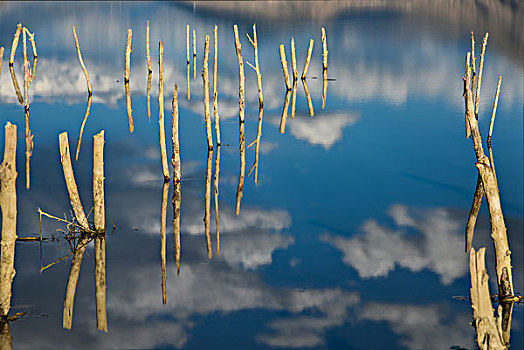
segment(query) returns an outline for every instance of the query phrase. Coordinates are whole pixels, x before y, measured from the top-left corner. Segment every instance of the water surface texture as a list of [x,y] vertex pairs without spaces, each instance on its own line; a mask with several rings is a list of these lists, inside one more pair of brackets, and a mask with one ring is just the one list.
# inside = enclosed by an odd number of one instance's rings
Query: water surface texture
[[[94,93],[78,160],[72,163],[86,213],[93,206],[92,183],[93,135],[105,129],[106,268],[108,333],[96,330],[94,243],[87,245],[75,297],[72,330],[62,329],[63,306],[71,256],[40,273],[40,268],[70,254],[62,223],[42,217],[43,235],[54,240],[17,244],[11,313],[27,312],[10,324],[13,349],[451,349],[476,349],[470,302],[452,297],[470,295],[468,255],[464,251],[464,232],[477,178],[472,140],[465,140],[463,86],[465,54],[471,49],[469,29],[475,29],[478,57],[484,31],[490,31],[483,75],[479,119],[483,139],[487,134],[499,74],[503,79],[492,143],[512,257],[515,293],[523,293],[523,64],[522,19],[512,11],[505,22],[498,11],[486,20],[475,6],[454,7],[371,3],[327,5],[321,2],[297,3],[181,3],[160,2],[82,3],[0,3],[0,44],[6,48],[0,80],[0,125],[10,121],[18,125],[18,236],[39,236],[39,208],[58,217],[70,216],[71,208],[60,161],[58,134],[67,130],[73,159],[88,96],[71,31],[74,24]],[[164,89],[168,158],[171,165],[171,100],[176,82],[180,100],[181,208],[181,269],[177,277],[173,229],[172,182],[168,192],[166,251],[166,305],[162,302],[161,223],[163,179],[160,156],[158,114],[158,41],[164,45]],[[213,27],[218,24],[218,104],[222,139],[219,183],[220,257],[217,251],[213,181],[217,149],[212,153],[210,226],[212,259],[208,258],[205,235],[207,144],[204,117],[202,70],[205,36],[210,35],[210,79],[213,71]],[[12,38],[19,21],[34,33],[39,54],[35,78],[30,87],[30,125],[34,138],[30,190],[25,189],[24,110],[14,92],[8,64]],[[238,24],[246,78],[245,142],[246,173],[239,215],[235,215],[240,170],[238,106],[239,75],[232,25]],[[283,43],[291,71],[290,37],[295,39],[299,75],[294,119],[289,105],[284,133],[280,133],[286,92],[278,48]],[[257,29],[264,102],[257,185],[249,171],[255,160],[255,145],[246,148],[257,137],[259,110],[256,74],[244,61],[254,64],[253,49],[245,33],[252,35],[253,22]],[[486,247],[491,290],[496,291],[494,261],[488,213],[484,201],[472,246]],[[133,29],[130,86],[135,131],[129,133],[124,82],[127,28]],[[186,99],[186,24],[196,31],[196,80],[191,67],[191,100]],[[523,349],[523,305],[514,305],[511,349]],[[149,19],[152,63],[151,123],[147,115],[147,71],[145,35]],[[315,42],[307,79],[314,117],[300,78],[311,37]],[[328,51],[327,94],[324,108],[321,27],[326,29]],[[13,64],[19,83],[23,85],[21,41]]]

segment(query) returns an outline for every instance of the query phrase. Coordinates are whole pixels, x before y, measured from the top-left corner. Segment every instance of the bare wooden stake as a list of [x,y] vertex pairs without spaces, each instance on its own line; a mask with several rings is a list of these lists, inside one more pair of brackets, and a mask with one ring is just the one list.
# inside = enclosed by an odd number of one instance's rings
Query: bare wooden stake
[[190,48],[189,29],[189,25],[187,25],[186,28],[186,52],[187,72],[187,99],[190,100]]
[[5,141],[3,162],[0,165],[0,205],[2,213],[1,248],[0,271],[0,302],[1,316],[7,316],[10,310],[12,293],[12,282],[16,273],[14,266],[16,235],[17,209],[16,180],[17,176],[16,163],[17,129],[16,125],[7,122],[5,126]]
[[21,23],[19,23],[16,30],[13,38],[10,56],[9,63],[10,71],[13,85],[18,98],[20,104],[24,106],[24,99],[21,93],[14,69],[14,59],[16,52],[17,46],[18,48],[19,37],[22,30],[22,26]]
[[475,116],[478,121],[478,113],[480,93],[481,86],[481,82],[483,70],[485,51],[489,33],[486,32],[483,40],[479,68],[478,77],[475,96]]
[[213,148],[212,134],[211,125],[209,99],[209,75],[208,71],[209,49],[209,37],[210,36],[206,35],[204,51],[204,56],[202,72],[203,81],[204,97],[204,112],[206,127],[206,134],[207,138],[208,150],[212,150]]
[[327,69],[326,69],[324,70],[323,71],[323,80],[322,99],[322,109],[326,108],[325,107],[327,96],[328,79],[327,76]]
[[151,81],[152,79],[152,67],[151,63],[150,46],[150,34],[149,21],[147,21],[146,30],[146,53],[148,68],[148,73],[147,94],[147,104],[148,122],[150,122],[151,111],[150,104]]
[[470,211],[466,228],[466,243],[465,248],[467,254],[472,247],[472,243],[476,221],[479,213],[482,201],[484,191],[481,178],[479,173],[477,178],[477,182],[476,186],[471,210]]
[[1,75],[1,71],[3,60],[4,51],[4,47],[2,45],[0,48],[0,77]]
[[62,167],[66,184],[68,191],[70,199],[71,205],[73,209],[76,219],[83,230],[88,231],[90,230],[89,226],[79,195],[78,190],[74,176],[71,162],[67,132],[64,132],[59,135],[59,140],[61,159]]
[[169,188],[169,181],[165,181],[163,185],[162,197],[161,218],[161,249],[160,253],[161,257],[162,275],[162,301],[164,305],[167,303],[167,290],[166,286],[167,282],[166,263],[166,233],[167,211],[167,203]]
[[129,129],[131,133],[134,131],[134,126],[132,114],[131,99],[130,89],[129,85],[130,73],[130,56],[131,52],[132,34],[132,30],[128,29],[127,41],[126,50],[126,59],[125,76],[124,83],[125,81],[126,98],[127,116],[128,114]]
[[259,106],[259,112],[258,125],[257,136],[255,142],[256,145],[255,150],[255,160],[253,165],[248,174],[249,177],[250,175],[253,170],[255,171],[254,176],[254,181],[256,186],[257,184],[258,179],[259,159],[259,155],[260,147],[262,132],[263,107],[264,106]]
[[292,87],[290,81],[285,53],[284,45],[282,43],[279,48],[280,56],[284,78],[287,90],[291,92]]
[[291,39],[291,51],[292,65],[293,79],[294,81],[297,80],[298,75],[297,70],[296,56],[295,43],[293,36]]
[[193,43],[192,41],[193,55],[193,80],[197,79],[196,78],[196,61],[197,57],[196,52],[196,33],[194,29],[192,32]]
[[29,127],[29,85],[31,77],[30,65],[27,56],[27,49],[26,32],[27,31],[23,30],[23,46],[24,68],[24,100],[25,122],[26,157],[26,188],[29,189],[30,187],[30,157],[32,156],[33,144],[33,136]]
[[217,33],[217,25],[215,25],[214,30],[214,69],[213,92],[213,102],[214,118],[216,138],[217,147],[221,145],[220,128],[219,116],[218,111],[218,103],[217,80],[217,74],[218,56]]
[[488,152],[489,152],[491,166],[492,168],[494,177],[498,187],[498,183],[495,169],[494,160],[491,144],[491,140],[492,136],[495,117],[497,108],[499,95],[500,91],[501,81],[501,76],[499,76],[494,104],[492,112],[489,131],[487,139]]
[[180,219],[181,197],[181,182],[174,181],[174,187],[172,203],[173,205],[173,221],[174,231],[175,253],[175,258],[177,269],[177,277],[180,273],[181,250],[180,231]]
[[213,149],[208,149],[208,153],[206,171],[206,176],[205,199],[205,210],[204,221],[208,258],[211,259],[212,257],[212,252],[210,232],[210,226],[211,204],[210,205],[211,197],[211,187],[212,165]]
[[220,161],[220,145],[218,145],[216,150],[217,152],[215,160],[215,164],[214,185],[214,193],[215,209],[216,231],[217,251],[217,255],[220,256],[220,241],[219,218],[219,183]]
[[291,92],[289,89],[286,93],[285,97],[285,101],[283,107],[281,118],[280,127],[280,133],[283,134],[285,133],[286,120],[287,118],[289,104],[290,100]]
[[164,108],[163,80],[163,45],[161,40],[159,43],[159,94],[158,98],[159,110],[159,123],[160,143],[161,157],[162,165],[164,180],[169,182],[170,178],[167,160],[167,154],[165,136]]
[[252,40],[248,33],[246,33],[247,36],[249,40],[254,48],[254,56],[255,64],[254,68],[249,62],[245,62],[254,69],[256,73],[257,77],[257,81],[259,100],[259,105],[263,107],[263,95],[262,88],[261,75],[258,57],[258,44],[256,28],[256,24],[254,24],[253,27],[253,38]]
[[322,35],[323,54],[323,70],[327,70],[328,66],[327,60],[328,56],[327,43],[327,38],[325,28],[323,28],[321,29]]
[[74,254],[71,263],[70,272],[68,278],[65,297],[64,301],[63,320],[63,328],[68,329],[72,329],[72,323],[74,303],[75,296],[76,292],[76,288],[80,272],[80,268],[87,245],[89,241],[88,237],[84,236],[85,237],[80,237],[78,245],[74,251]]
[[301,78],[304,79],[306,79],[307,74],[310,63],[312,53],[314,44],[314,40],[312,39],[310,39],[307,56],[306,59],[303,71]]
[[244,84],[245,80],[244,75],[244,69],[242,56],[241,45],[239,38],[237,25],[234,25],[235,46],[236,50],[239,67],[239,139],[240,161],[241,162],[240,169],[239,183],[238,183],[236,199],[236,209],[235,211],[236,215],[240,215],[240,204],[243,190],[245,173],[245,134],[244,130],[245,126],[244,117],[245,100],[244,89]]
[[174,88],[174,93],[172,103],[172,155],[173,177],[174,189],[172,202],[173,204],[173,223],[174,231],[175,253],[175,258],[177,269],[177,276],[180,272],[180,217],[181,195],[181,165],[179,139],[179,118],[178,95],[177,85],[175,83]]
[[313,105],[311,97],[307,83],[307,81],[306,79],[302,79],[302,81],[308,104],[311,118],[312,117],[314,116],[314,112]]
[[235,214],[239,216],[240,212],[241,200],[243,196],[243,191],[245,175],[245,164],[246,166],[245,157],[245,125],[242,121],[240,124],[240,148],[239,146],[240,154],[240,161],[239,180],[237,188],[236,201],[236,207]]
[[88,94],[88,98],[86,111],[81,126],[77,144],[77,147],[75,160],[78,160],[81,144],[84,127],[90,112],[91,100],[92,94],[91,85],[88,72],[83,61],[80,49],[76,32],[74,25],[73,28],[73,33],[78,56],[81,67],[83,70],[86,79]]
[[244,84],[245,80],[244,73],[244,69],[242,55],[241,45],[238,34],[238,29],[237,25],[234,25],[235,47],[238,61],[239,69],[239,119],[240,123],[244,123],[244,111],[245,105]]
[[293,120],[295,116],[296,103],[297,89],[297,80],[294,80],[293,85],[292,93],[291,112],[291,116]]
[[97,329],[107,333],[108,331],[107,313],[106,292],[106,265],[105,242],[105,238],[103,234],[99,234],[94,238],[95,248],[95,284],[96,302],[97,324]]
[[32,45],[33,55],[33,66],[31,76],[31,81],[35,79],[36,68],[37,62],[37,53],[36,44],[34,38],[35,34],[30,32],[27,28],[24,27],[24,30],[27,34]]

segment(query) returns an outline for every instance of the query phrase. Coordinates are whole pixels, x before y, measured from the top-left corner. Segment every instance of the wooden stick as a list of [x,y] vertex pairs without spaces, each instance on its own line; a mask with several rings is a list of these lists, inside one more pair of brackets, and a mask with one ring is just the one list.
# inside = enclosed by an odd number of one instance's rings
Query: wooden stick
[[172,203],[173,203],[173,221],[174,231],[175,253],[175,258],[177,269],[177,276],[179,275],[180,271],[181,252],[180,229],[180,219],[181,197],[181,181],[174,181],[174,187]]
[[20,104],[23,105],[24,105],[24,99],[21,93],[17,78],[14,70],[14,66],[13,65],[9,65],[9,68],[12,81],[14,89]]
[[217,81],[217,68],[218,56],[217,33],[217,25],[215,25],[214,30],[214,69],[213,92],[213,102],[214,118],[216,138],[217,147],[221,145],[220,128],[218,109],[218,104]]
[[298,77],[297,70],[296,57],[295,42],[293,36],[291,39],[291,53],[292,63],[293,79],[294,81],[297,80],[297,75]]
[[29,64],[27,57],[27,49],[26,32],[24,29],[23,34],[23,46],[24,68],[24,100],[25,122],[25,129],[26,151],[26,188],[29,189],[30,187],[30,158],[32,154],[33,146],[33,136],[29,127],[29,84],[31,76]]
[[306,59],[302,75],[301,77],[303,80],[307,78],[306,77],[308,70],[312,53],[313,49],[314,41],[313,39],[310,39],[307,56]]
[[[464,77],[466,90],[464,95],[466,102],[466,114],[471,131],[477,161],[476,166],[481,177],[489,211],[492,231],[491,236],[493,240],[495,248],[497,279],[499,287],[499,295],[503,295],[502,285],[507,284],[502,282],[507,280],[509,292],[513,296],[513,292],[511,254],[507,240],[506,229],[502,212],[498,188],[489,159],[484,153],[477,119],[474,112],[473,94],[469,82],[471,79],[471,70],[468,63]],[[509,325],[511,322],[511,310],[509,310],[508,322],[506,323],[507,327],[503,329],[505,342],[509,344]],[[479,69],[479,82],[481,73]],[[481,54],[481,62],[483,56]]]
[[16,273],[14,266],[16,235],[17,207],[16,182],[17,175],[16,164],[17,126],[8,121],[5,126],[5,137],[4,156],[3,161],[0,165],[0,205],[2,213],[2,217],[0,273],[0,302],[1,316],[7,316],[10,310],[12,291],[12,282]]
[[164,180],[169,182],[170,178],[167,160],[167,154],[165,136],[164,108],[163,80],[163,45],[161,40],[159,43],[159,94],[158,98],[159,110],[159,121],[160,143],[161,157],[162,165]]
[[498,187],[498,183],[495,168],[493,154],[491,144],[491,140],[492,136],[495,117],[497,108],[499,95],[500,91],[501,81],[501,76],[499,76],[494,104],[491,118],[489,131],[487,139],[488,152],[489,152],[491,166],[492,168],[494,177]]
[[472,205],[468,219],[466,227],[466,238],[465,243],[466,241],[465,250],[467,254],[472,246],[472,242],[474,234],[474,230],[476,222],[481,205],[484,191],[482,183],[482,179],[479,174],[477,177],[477,182]]
[[486,32],[483,41],[482,45],[482,49],[480,59],[478,78],[477,82],[475,98],[475,116],[478,121],[478,114],[479,102],[480,94],[481,82],[483,70],[485,51],[489,33]]
[[[470,34],[471,38],[471,58],[472,70],[471,87],[473,88],[475,85],[475,81],[477,73],[476,71],[476,67],[475,46],[475,42],[474,33],[472,30]],[[471,135],[471,131],[468,124],[467,119],[466,122],[466,139],[469,139]]]
[[105,239],[104,235],[97,235],[94,240],[95,246],[95,287],[96,299],[97,329],[107,333],[108,331],[106,293],[106,268]]
[[204,222],[206,239],[206,243],[208,255],[208,259],[212,259],[212,251],[210,233],[210,226],[211,204],[210,205],[211,197],[211,185],[212,165],[213,149],[208,149],[208,153],[206,171],[206,176],[205,199],[205,209]]
[[287,118],[289,104],[290,100],[291,92],[289,89],[286,93],[285,97],[285,101],[283,107],[281,118],[280,127],[280,133],[283,134],[285,133],[286,120]]
[[196,78],[196,57],[197,59],[196,50],[196,34],[195,30],[192,31],[193,43],[193,80],[197,79]]
[[282,43],[279,48],[280,56],[284,78],[287,90],[291,92],[292,87],[290,81],[287,65],[287,61],[286,59],[284,46]]
[[80,49],[76,32],[74,25],[73,27],[73,33],[78,56],[80,64],[84,72],[86,79],[88,94],[88,99],[87,106],[84,118],[81,125],[77,146],[76,155],[75,160],[77,161],[79,155],[81,144],[83,132],[86,122],[90,112],[91,100],[92,94],[91,85],[88,72],[83,61]]
[[293,85],[292,99],[291,106],[292,106],[291,111],[291,116],[293,120],[295,116],[296,101],[297,91],[297,80],[294,80]]
[[245,130],[244,113],[245,104],[244,85],[245,80],[244,75],[244,69],[242,56],[241,45],[239,38],[237,25],[234,25],[235,46],[236,50],[239,67],[239,134],[240,166],[240,174],[236,197],[236,209],[235,211],[236,215],[240,215],[240,206],[244,184],[245,170],[245,135],[244,128]]
[[104,183],[104,147],[105,141],[104,139],[105,133],[104,129],[98,134],[93,136],[93,190],[94,212],[94,226],[96,231],[101,232],[105,232],[105,206]]
[[209,76],[208,71],[209,49],[209,37],[210,36],[206,35],[204,51],[203,69],[202,71],[204,94],[204,111],[206,127],[207,142],[208,146],[208,150],[212,150],[213,146],[211,126],[210,112],[209,99]]
[[89,241],[88,237],[85,236],[80,238],[78,246],[75,250],[71,263],[70,272],[68,278],[65,297],[64,301],[63,320],[63,328],[67,329],[71,329],[72,325],[73,310],[74,306],[74,301],[78,279],[80,273],[80,269],[83,258],[87,245]]
[[218,145],[216,150],[217,152],[215,160],[215,164],[214,185],[214,193],[215,209],[216,231],[217,251],[217,255],[220,256],[220,241],[219,218],[219,199],[218,201],[219,193],[219,183],[220,161],[220,145]]
[[127,43],[126,50],[126,59],[125,76],[124,83],[125,81],[126,98],[127,116],[128,114],[129,129],[131,133],[134,131],[134,126],[132,114],[131,99],[130,89],[129,85],[130,71],[130,58],[131,50],[132,34],[132,30],[128,29]]
[[322,109],[326,108],[325,107],[327,96],[328,79],[327,76],[327,69],[324,69],[323,72],[323,80],[322,99]]
[[[246,33],[247,36],[249,40],[254,48],[254,55],[255,65],[254,69],[256,73],[257,77],[257,82],[259,98],[259,105],[263,107],[263,97],[262,86],[260,69],[258,57],[258,45],[256,28],[256,24],[254,24],[253,27],[253,39]],[[249,65],[252,67],[254,66]]]
[[89,226],[79,195],[72,167],[69,149],[69,144],[68,139],[67,132],[64,132],[59,135],[59,140],[61,159],[62,167],[66,184],[68,191],[70,199],[71,205],[73,209],[76,219],[83,230],[88,231],[90,230]]
[[161,218],[161,249],[160,253],[161,255],[162,277],[162,301],[164,305],[167,303],[167,290],[166,286],[167,282],[166,265],[166,232],[167,210],[167,203],[169,187],[169,181],[165,181],[163,185],[162,197]]
[[17,28],[14,35],[12,43],[11,51],[10,55],[9,64],[11,67],[14,63],[14,59],[16,52],[17,46],[18,48],[19,37],[22,30],[22,25],[23,24],[19,23],[17,24]]
[[236,207],[235,214],[239,216],[240,212],[241,200],[243,195],[243,191],[245,174],[245,133],[244,128],[245,130],[245,125],[242,121],[239,128],[240,138],[240,148],[239,146],[240,154],[240,163],[239,180],[237,188],[236,201]]
[[28,29],[25,26],[24,28],[24,32],[25,30],[27,34],[32,45],[33,55],[33,66],[31,76],[31,81],[35,79],[36,68],[37,62],[37,55],[36,44],[34,38],[35,33],[30,33]]
[[238,34],[238,29],[237,25],[234,25],[235,45],[238,62],[239,68],[239,119],[240,123],[244,123],[244,111],[245,105],[244,84],[245,80],[244,75],[244,69],[242,56],[241,45]]
[[4,47],[2,46],[0,46],[0,77],[1,75],[1,71],[3,60],[4,51]]
[[308,104],[311,118],[312,117],[314,116],[314,112],[313,105],[311,97],[307,83],[307,81],[306,79],[302,79],[302,81]]
[[150,104],[150,95],[151,89],[152,71],[151,61],[150,48],[150,34],[149,21],[147,21],[146,30],[146,53],[148,68],[148,73],[147,94],[147,104],[148,122],[150,122],[151,111]]
[[189,30],[189,25],[187,25],[186,28],[186,50],[187,70],[187,99],[190,100],[190,52],[189,45],[190,47]]
[[485,248],[481,248],[477,253],[473,248],[470,254],[470,266],[471,286],[470,293],[471,305],[473,313],[473,324],[476,330],[477,336],[477,342],[480,349],[494,349],[499,350],[507,349],[504,343],[500,321],[495,319],[489,289],[488,277],[485,265]]
[[322,35],[323,54],[323,70],[327,70],[328,66],[327,60],[328,56],[327,44],[327,40],[325,28],[323,28],[321,29]]
[[174,93],[172,103],[172,154],[173,178],[175,182],[181,182],[181,162],[180,157],[179,134],[179,116],[178,97],[178,93],[177,86],[175,83],[174,88]]
[[259,118],[256,142],[255,153],[255,157],[254,168],[255,172],[254,177],[255,185],[257,185],[258,178],[259,160],[259,155],[260,147],[262,132],[263,107],[264,106],[259,106]]

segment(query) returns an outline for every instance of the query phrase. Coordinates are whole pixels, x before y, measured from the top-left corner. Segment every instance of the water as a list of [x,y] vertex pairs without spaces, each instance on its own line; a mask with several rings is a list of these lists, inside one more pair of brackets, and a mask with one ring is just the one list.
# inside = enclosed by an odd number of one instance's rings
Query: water
[[[304,5],[300,11],[288,4],[280,10],[275,4],[236,6],[225,2],[221,12],[208,3],[81,3],[67,4],[46,3],[0,5],[0,42],[6,49],[0,84],[1,125],[10,120],[18,125],[18,236],[39,235],[38,208],[58,216],[69,215],[70,206],[60,163],[57,134],[67,130],[73,155],[86,105],[86,85],[73,42],[72,25],[76,27],[82,54],[93,85],[93,100],[78,161],[72,163],[85,211],[92,207],[92,135],[105,130],[107,296],[108,334],[96,330],[93,243],[86,248],[76,293],[72,330],[62,329],[63,304],[71,257],[41,272],[39,268],[69,254],[69,245],[60,231],[65,225],[43,218],[44,236],[59,236],[58,242],[32,243],[17,244],[11,313],[26,312],[25,316],[10,324],[14,349],[226,348],[231,349],[303,348],[322,349],[421,349],[476,348],[470,303],[452,297],[469,295],[468,255],[464,253],[464,230],[477,178],[471,141],[465,140],[462,80],[465,53],[470,49],[468,22],[457,23],[440,12],[407,10],[401,6],[356,7]],[[496,167],[513,260],[515,292],[522,292],[523,176],[523,75],[520,39],[506,33],[506,26],[473,21],[478,44],[486,28],[490,32],[482,85],[480,127],[485,139],[498,76],[502,74],[502,88],[493,138]],[[170,158],[171,104],[174,83],[178,84],[180,103],[180,141],[182,163],[181,226],[181,272],[176,276],[171,202],[167,214],[167,305],[162,305],[161,239],[162,172],[158,142],[158,40],[164,44],[166,126]],[[239,217],[234,214],[239,173],[238,130],[238,65],[234,49],[233,24],[239,25],[244,60],[254,64],[253,49],[245,36],[257,22],[264,101],[263,125],[257,186],[248,172],[255,159],[255,145],[246,150],[246,175]],[[201,71],[205,34],[212,36],[213,25],[218,24],[219,61],[218,94],[222,136],[219,193],[221,255],[217,257],[213,197],[211,201],[212,260],[208,260],[204,227],[206,167],[207,160]],[[20,21],[36,34],[38,57],[36,78],[31,87],[30,125],[35,143],[31,164],[31,190],[25,190],[23,107],[17,103],[7,64],[13,32]],[[295,38],[300,76],[310,37],[316,41],[307,79],[315,115],[311,118],[302,83],[298,82],[295,119],[289,110],[284,135],[278,131],[286,92],[277,47],[284,43],[289,63],[291,35]],[[255,72],[246,65],[246,146],[257,137],[258,101]],[[135,131],[129,134],[123,82],[127,28],[133,28],[130,83]],[[191,101],[186,100],[186,24],[197,33],[197,80],[191,80]],[[472,246],[488,248],[487,262],[492,288],[495,274],[486,206],[484,202]],[[147,120],[146,94],[145,25],[150,20],[153,69],[150,124]],[[327,102],[322,109],[321,26],[327,30],[329,56]],[[513,316],[512,349],[523,349],[523,307],[516,304]],[[21,41],[14,66],[21,85]]]

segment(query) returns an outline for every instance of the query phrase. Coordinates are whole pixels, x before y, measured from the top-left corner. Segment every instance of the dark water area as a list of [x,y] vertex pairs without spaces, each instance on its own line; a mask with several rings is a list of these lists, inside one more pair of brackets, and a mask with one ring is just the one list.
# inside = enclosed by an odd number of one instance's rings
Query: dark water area
[[[331,9],[305,3],[300,11],[288,4],[280,11],[273,2],[249,6],[230,4],[151,2],[7,3],[0,3],[0,44],[5,50],[0,80],[0,125],[10,121],[18,126],[17,170],[18,236],[39,236],[39,208],[58,217],[70,216],[71,208],[60,161],[58,134],[67,130],[73,158],[86,105],[86,84],[71,32],[74,24],[93,90],[91,110],[85,126],[78,162],[73,159],[74,174],[86,213],[92,206],[93,135],[105,129],[106,268],[108,333],[96,330],[94,243],[87,246],[76,289],[72,330],[62,328],[63,305],[71,261],[70,257],[41,272],[40,268],[71,253],[61,223],[42,217],[43,236],[58,236],[59,241],[17,243],[11,313],[26,312],[24,316],[10,323],[13,349],[273,349],[477,349],[469,302],[452,297],[470,295],[469,255],[464,252],[464,232],[477,179],[472,141],[465,139],[463,85],[465,54],[471,49],[469,30],[460,31],[466,22],[444,21],[442,11],[429,20],[429,7],[424,13],[383,6]],[[499,74],[503,78],[492,142],[501,198],[512,256],[515,293],[523,293],[524,176],[522,43],[519,36],[507,36],[506,27],[474,22],[474,29],[490,30],[482,82],[479,123],[484,140],[487,134]],[[161,222],[163,183],[158,124],[158,40],[164,43],[165,124],[169,165],[171,156],[171,102],[174,84],[178,84],[181,169],[181,269],[177,277],[173,225],[173,183],[169,187],[167,210],[167,304],[162,303]],[[218,24],[218,106],[222,138],[219,185],[220,257],[216,252],[216,231],[212,176],[210,229],[213,258],[208,258],[204,225],[207,157],[206,128],[204,118],[202,70],[205,35],[210,35],[210,79],[213,84],[213,27]],[[30,125],[34,138],[30,190],[25,189],[24,107],[17,102],[8,66],[12,37],[19,21],[34,33],[38,52],[36,76],[30,87]],[[232,26],[237,23],[245,62],[254,63],[253,48],[245,35],[256,21],[264,103],[257,185],[248,173],[255,160],[255,145],[246,148],[257,137],[259,110],[256,73],[245,63],[246,102],[245,121],[246,173],[239,215],[235,214],[240,169],[239,142],[238,67]],[[295,118],[289,107],[284,134],[279,133],[286,92],[278,46],[284,44],[289,65],[291,36],[295,40],[299,78],[303,70],[310,37],[315,40],[307,82],[314,111],[311,118],[305,90],[298,79]],[[486,247],[491,290],[496,291],[495,266],[488,213],[484,201],[473,242],[475,248]],[[124,85],[127,28],[133,29],[130,84],[135,132],[129,133]],[[197,31],[196,80],[191,67],[191,100],[186,99],[186,24]],[[524,349],[524,316],[522,304],[514,306],[511,349]],[[145,31],[149,19],[152,66],[151,123],[147,115],[147,72]],[[327,95],[324,109],[321,28],[326,28],[328,52]],[[13,66],[22,86],[23,82],[21,39]],[[484,31],[475,33],[477,58]],[[214,177],[215,147],[212,160]]]

